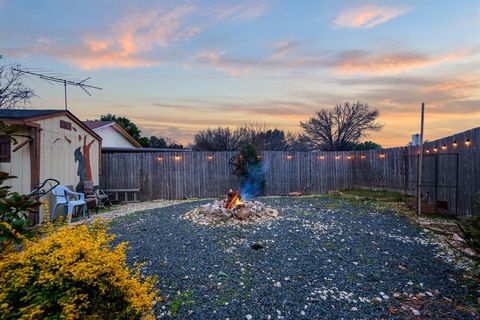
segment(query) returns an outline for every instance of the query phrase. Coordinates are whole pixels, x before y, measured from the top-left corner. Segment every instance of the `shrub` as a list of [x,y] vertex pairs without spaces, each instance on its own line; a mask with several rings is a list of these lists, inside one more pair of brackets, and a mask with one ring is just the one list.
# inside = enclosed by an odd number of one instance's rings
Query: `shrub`
[[85,318],[98,319],[153,319],[152,308],[157,292],[154,288],[155,279],[148,277],[142,279],[138,270],[129,269],[125,260],[126,242],[115,246],[111,244],[114,236],[108,233],[108,229],[105,223],[96,223],[90,226],[84,225],[73,227],[63,225],[59,227],[48,226],[45,236],[35,241],[26,240],[22,251],[5,253],[0,261],[0,310],[1,318],[9,319],[28,318],[37,319],[52,318],[81,319]]
[[[36,210],[39,205],[39,203],[28,196],[14,192],[10,192],[11,186],[4,185],[5,181],[16,177],[10,175],[6,172],[0,171],[0,253],[12,250],[14,246],[22,243],[24,239],[31,237],[32,235],[29,229],[30,222],[27,218],[28,213]],[[16,145],[15,133],[19,127],[15,125],[7,125],[0,120],[0,137],[7,140]]]

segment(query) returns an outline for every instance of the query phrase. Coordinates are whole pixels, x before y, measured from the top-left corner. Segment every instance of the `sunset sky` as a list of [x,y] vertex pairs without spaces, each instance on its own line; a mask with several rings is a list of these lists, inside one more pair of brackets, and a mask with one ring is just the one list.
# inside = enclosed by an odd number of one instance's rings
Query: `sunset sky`
[[[206,127],[236,126],[248,123],[266,123],[270,126],[293,131],[299,131],[299,121],[305,120],[318,109],[347,101],[360,100],[380,109],[384,129],[367,137],[387,147],[405,145],[418,130],[420,103],[426,102],[426,139],[432,139],[480,126],[480,4],[479,0],[445,1],[297,1],[118,1],[88,0],[74,1],[0,0],[0,54],[4,56],[1,63],[18,63],[27,68],[43,68],[66,74],[71,78],[93,77],[89,83],[103,87],[104,91],[94,91],[91,98],[77,88],[69,88],[69,110],[82,119],[93,119],[106,112],[128,117],[138,124],[146,135],[154,134],[171,137],[182,143],[190,142],[195,132]],[[32,101],[31,108],[63,108],[63,87],[30,77],[27,82],[39,96]]]

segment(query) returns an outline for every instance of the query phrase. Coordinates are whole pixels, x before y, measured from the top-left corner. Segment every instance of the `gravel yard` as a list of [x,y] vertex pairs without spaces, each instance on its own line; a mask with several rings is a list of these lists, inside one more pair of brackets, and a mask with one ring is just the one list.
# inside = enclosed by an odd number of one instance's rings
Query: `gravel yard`
[[128,255],[129,264],[143,263],[141,271],[145,274],[158,276],[162,300],[154,306],[158,318],[195,319],[352,319],[393,318],[476,319],[473,307],[479,292],[469,287],[463,275],[472,265],[464,261],[408,218],[401,216],[387,206],[374,202],[352,201],[326,196],[313,197],[276,197],[259,199],[280,211],[280,218],[259,225],[229,226],[215,227],[197,225],[181,217],[186,212],[209,201],[186,202],[139,212],[114,219],[113,230],[118,236],[116,241],[127,241],[132,245]]

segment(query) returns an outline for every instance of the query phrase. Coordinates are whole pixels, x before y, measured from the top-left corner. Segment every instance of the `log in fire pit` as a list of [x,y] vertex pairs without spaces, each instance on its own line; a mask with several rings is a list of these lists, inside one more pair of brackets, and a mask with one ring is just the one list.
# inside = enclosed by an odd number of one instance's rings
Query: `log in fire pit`
[[262,223],[278,216],[278,211],[261,203],[261,202],[253,200],[249,201],[242,201],[239,191],[230,190],[227,196],[224,200],[217,200],[212,203],[200,206],[186,213],[183,217],[198,224],[207,225],[243,224]]

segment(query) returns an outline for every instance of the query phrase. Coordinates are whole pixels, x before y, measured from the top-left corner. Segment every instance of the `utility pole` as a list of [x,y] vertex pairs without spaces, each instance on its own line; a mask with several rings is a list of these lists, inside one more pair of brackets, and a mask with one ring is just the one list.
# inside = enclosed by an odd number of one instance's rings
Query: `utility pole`
[[90,96],[92,95],[85,89],[92,89],[103,90],[102,88],[86,84],[85,82],[91,78],[89,77],[81,81],[74,81],[52,76],[45,73],[41,73],[35,72],[25,69],[14,68],[15,71],[27,74],[36,76],[44,80],[51,82],[63,83],[64,87],[64,96],[65,110],[69,109],[68,108],[67,97],[67,85],[75,86],[79,87],[84,91]]
[[425,105],[426,104],[422,103],[421,108],[421,122],[420,139],[419,150],[418,167],[417,188],[417,215],[421,216],[422,194],[422,176],[423,154],[423,147],[424,125],[424,115]]
[[69,109],[68,108],[67,103],[67,84],[65,79],[64,82],[64,96],[65,106],[65,110]]

